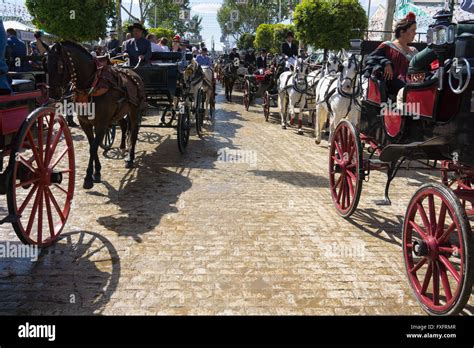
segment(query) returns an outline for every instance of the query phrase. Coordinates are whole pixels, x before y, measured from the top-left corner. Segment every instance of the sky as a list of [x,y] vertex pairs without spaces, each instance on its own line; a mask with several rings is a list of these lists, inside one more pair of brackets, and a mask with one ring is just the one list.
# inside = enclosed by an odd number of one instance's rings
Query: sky
[[[218,51],[221,45],[220,40],[221,34],[220,27],[217,21],[217,13],[224,0],[190,0],[191,8],[191,16],[197,14],[203,17],[202,26],[203,26],[202,35],[205,40],[207,47],[211,47],[212,36],[214,38],[215,46]],[[370,14],[373,14],[379,4],[385,5],[386,0],[370,0],[371,5]],[[138,16],[139,11],[138,8],[138,0],[131,0],[133,3],[132,13]],[[24,5],[24,0],[7,0],[5,1],[14,4]],[[359,0],[364,9],[368,9],[369,0]],[[130,5],[130,1],[126,0],[123,0],[123,5],[128,9]],[[122,19],[126,20],[129,16],[122,10]]]

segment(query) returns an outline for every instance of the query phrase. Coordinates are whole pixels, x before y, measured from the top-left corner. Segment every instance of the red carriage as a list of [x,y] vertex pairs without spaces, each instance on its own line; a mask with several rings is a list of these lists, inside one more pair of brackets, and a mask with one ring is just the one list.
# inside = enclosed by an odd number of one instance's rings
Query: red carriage
[[[402,246],[407,276],[416,298],[425,311],[434,315],[452,315],[462,310],[468,301],[472,290],[474,259],[472,232],[469,219],[474,213],[474,83],[471,79],[474,56],[474,22],[451,23],[451,13],[445,12],[436,19],[445,23],[431,27],[428,37],[428,45],[439,62],[439,67],[432,77],[421,82],[409,83],[403,91],[404,112],[386,109],[387,95],[385,81],[372,73],[368,82],[367,94],[361,100],[361,122],[356,126],[344,119],[339,123],[331,139],[329,163],[330,191],[337,211],[345,218],[349,217],[357,208],[364,179],[368,180],[371,170],[387,169],[387,180],[384,203],[389,204],[388,192],[390,184],[403,162],[424,163],[428,169],[441,171],[441,184],[426,184],[420,187],[410,200],[403,223]],[[358,52],[363,56],[373,50],[378,43],[353,41],[353,47],[358,46]]]
[[[70,211],[74,192],[75,165],[73,143],[66,121],[53,107],[35,107],[47,99],[47,89],[30,73],[12,74],[13,80],[12,87],[13,93],[6,95],[0,95],[0,159],[1,163],[0,182],[0,194],[6,194],[9,215],[1,219],[0,224],[11,223],[16,234],[23,243],[44,246],[51,244],[56,240],[64,227]],[[8,164],[4,164],[8,158]]]

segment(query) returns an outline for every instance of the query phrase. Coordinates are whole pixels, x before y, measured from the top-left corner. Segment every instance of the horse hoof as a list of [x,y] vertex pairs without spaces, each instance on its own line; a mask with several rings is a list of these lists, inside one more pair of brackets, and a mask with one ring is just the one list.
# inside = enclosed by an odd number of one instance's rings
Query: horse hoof
[[125,168],[129,169],[132,168],[133,168],[134,164],[133,165],[133,161],[127,160],[125,162]]
[[286,125],[282,124],[281,127],[283,129],[287,129]]
[[86,189],[92,189],[94,185],[94,181],[93,180],[85,179],[84,178],[83,188]]
[[304,133],[300,128],[297,133],[299,134],[297,135],[303,135]]
[[321,142],[321,140],[316,139],[315,142],[316,145],[319,145]]
[[93,177],[93,182],[96,183],[101,183],[101,175],[94,174]]

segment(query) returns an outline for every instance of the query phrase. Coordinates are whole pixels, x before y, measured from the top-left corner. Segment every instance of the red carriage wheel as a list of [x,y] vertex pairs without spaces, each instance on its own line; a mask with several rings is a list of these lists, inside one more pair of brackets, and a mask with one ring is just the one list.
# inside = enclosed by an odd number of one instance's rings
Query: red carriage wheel
[[454,315],[463,309],[469,299],[472,290],[473,264],[471,229],[467,216],[458,198],[451,189],[437,183],[423,185],[413,196],[407,209],[404,222],[402,240],[405,265],[408,279],[418,301],[426,312],[432,315]]
[[246,111],[248,111],[250,104],[250,98],[251,100],[250,92],[251,88],[249,79],[245,79],[243,93],[243,103]]
[[362,187],[361,169],[362,165],[362,148],[358,132],[350,122],[346,120],[342,120],[336,128],[331,141],[329,163],[329,174],[331,195],[335,206],[339,214],[345,218],[349,217],[356,209],[359,201]]
[[268,91],[265,91],[263,98],[263,109],[266,122],[267,121],[268,121],[270,114],[270,96]]
[[45,246],[54,242],[62,231],[69,215],[74,192],[75,163],[73,143],[72,138],[65,120],[62,116],[55,114],[54,108],[41,107],[32,112],[23,123],[16,136],[10,157],[7,196],[9,214],[17,218],[12,224],[15,231],[21,241],[28,244],[36,244],[40,246]]

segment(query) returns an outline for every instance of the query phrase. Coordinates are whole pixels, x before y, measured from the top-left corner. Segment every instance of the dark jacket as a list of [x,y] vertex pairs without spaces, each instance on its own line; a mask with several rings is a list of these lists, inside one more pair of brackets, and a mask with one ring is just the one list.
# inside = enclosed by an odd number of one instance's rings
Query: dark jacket
[[138,63],[140,54],[144,56],[144,64],[150,63],[149,62],[152,54],[151,49],[151,45],[150,41],[146,40],[145,38],[141,38],[137,40],[133,38],[128,40],[124,43],[124,52],[128,53],[130,61],[130,66],[136,66]]
[[249,64],[255,65],[256,59],[255,54],[253,53],[247,53],[245,56],[244,61]]
[[284,42],[286,43],[283,43],[282,48],[281,50],[283,54],[287,55],[289,57],[293,57],[291,56],[297,57],[298,55],[298,45],[294,42],[292,42],[291,47],[289,46],[288,42]]
[[23,59],[27,56],[27,51],[26,44],[15,36],[11,36],[7,39],[8,53],[10,62],[8,62],[11,71],[18,71],[18,72],[31,70],[30,64]]
[[235,52],[236,53],[232,52],[229,55],[229,60],[232,61],[236,58],[239,58],[240,61],[240,57],[239,53]]
[[266,57],[259,56],[256,60],[256,65],[257,69],[266,69],[267,67],[267,61]]

